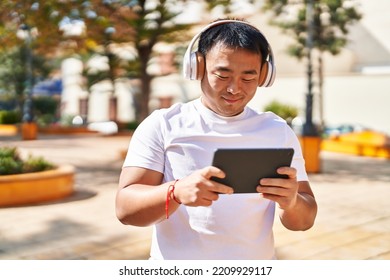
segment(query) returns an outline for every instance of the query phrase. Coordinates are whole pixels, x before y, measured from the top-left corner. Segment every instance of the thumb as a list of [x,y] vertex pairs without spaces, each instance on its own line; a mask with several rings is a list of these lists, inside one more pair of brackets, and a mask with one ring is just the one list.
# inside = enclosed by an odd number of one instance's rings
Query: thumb
[[226,175],[222,170],[214,166],[210,166],[203,168],[201,171],[201,175],[208,179],[212,178],[210,177],[224,178]]

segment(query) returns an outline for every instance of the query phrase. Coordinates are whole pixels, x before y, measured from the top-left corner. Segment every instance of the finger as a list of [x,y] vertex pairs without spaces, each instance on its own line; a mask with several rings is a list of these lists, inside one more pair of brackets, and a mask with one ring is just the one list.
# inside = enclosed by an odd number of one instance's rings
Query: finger
[[284,191],[283,188],[278,186],[262,185],[257,187],[256,190],[261,193],[264,194],[270,195],[283,196]]
[[285,175],[287,175],[290,179],[294,179],[296,178],[296,174],[297,172],[295,168],[291,167],[281,167],[277,169],[278,174]]
[[219,197],[217,193],[213,192],[207,192],[207,194],[194,200],[194,201],[187,204],[187,205],[192,206],[211,206],[214,201],[218,200]]
[[224,178],[226,176],[224,172],[220,169],[214,166],[210,166],[203,168],[201,171],[201,175],[207,179],[210,179],[211,177]]
[[286,198],[278,195],[268,194],[262,194],[262,197],[269,200],[276,202],[280,207],[283,203],[284,206],[286,203]]
[[225,194],[231,194],[235,191],[234,190],[232,187],[216,182],[212,182],[214,183],[210,186],[209,190],[216,193]]
[[218,200],[219,196],[219,194],[215,192],[211,191],[208,192],[208,193],[204,195],[205,196],[201,198],[204,200],[207,200],[212,202]]
[[201,207],[202,206],[207,206],[205,207],[210,206],[211,206],[213,202],[213,200],[206,199],[202,199],[200,202]]
[[221,183],[210,180],[212,177],[223,178],[226,176],[224,172],[220,169],[216,167],[212,166],[209,166],[201,170],[202,177],[203,176],[210,181],[207,184],[209,190],[213,192],[226,194],[230,194],[234,192],[233,188],[232,188]]
[[261,187],[265,186],[282,187],[287,184],[285,183],[286,179],[276,178],[275,178],[264,178],[260,180],[260,185]]

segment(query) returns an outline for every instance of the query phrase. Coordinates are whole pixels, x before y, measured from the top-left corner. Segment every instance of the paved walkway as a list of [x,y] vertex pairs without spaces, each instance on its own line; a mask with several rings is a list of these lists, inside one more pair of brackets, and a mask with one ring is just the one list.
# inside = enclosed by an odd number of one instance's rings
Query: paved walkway
[[[122,163],[121,151],[127,148],[129,136],[89,136],[72,137],[42,136],[36,141],[21,141],[17,138],[2,138],[0,145],[14,145],[19,147],[23,154],[41,155],[54,162],[73,164],[76,168],[75,194],[64,200],[38,205],[0,208],[0,259],[140,259],[148,259],[151,229],[125,226],[117,221],[114,211],[114,200],[120,168]],[[276,220],[275,235],[278,258],[283,259],[390,259],[390,161],[326,153],[321,153],[323,167],[321,174],[310,174],[312,185],[319,204],[319,212],[315,227],[306,232],[292,232],[285,229]]]

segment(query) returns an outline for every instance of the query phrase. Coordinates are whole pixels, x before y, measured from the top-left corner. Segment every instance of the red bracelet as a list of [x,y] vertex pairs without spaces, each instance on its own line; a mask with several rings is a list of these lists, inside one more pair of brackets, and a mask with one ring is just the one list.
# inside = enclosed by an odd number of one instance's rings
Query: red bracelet
[[169,185],[167,192],[166,203],[165,207],[166,213],[166,219],[170,218],[169,217],[169,203],[172,197],[178,204],[180,204],[182,203],[178,200],[177,199],[174,194],[175,186],[175,185],[178,180],[177,178],[173,184]]

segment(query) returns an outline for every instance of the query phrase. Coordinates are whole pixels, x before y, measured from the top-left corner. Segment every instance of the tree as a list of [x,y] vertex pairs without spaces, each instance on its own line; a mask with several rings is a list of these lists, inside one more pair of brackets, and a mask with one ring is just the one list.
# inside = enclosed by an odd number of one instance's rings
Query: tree
[[[154,47],[161,42],[171,43],[184,42],[190,39],[190,35],[184,31],[190,28],[192,24],[180,23],[176,21],[177,16],[182,12],[186,4],[195,1],[191,0],[68,0],[58,1],[54,0],[40,1],[27,0],[23,1],[3,0],[0,7],[0,30],[4,35],[0,36],[0,45],[8,47],[20,43],[14,35],[22,22],[37,28],[39,35],[34,41],[32,48],[35,52],[53,55],[75,53],[88,57],[97,52],[107,56],[110,68],[106,74],[94,77],[93,83],[108,77],[112,82],[118,77],[126,72],[127,77],[135,77],[141,80],[141,91],[140,110],[137,120],[142,121],[149,113],[148,106],[151,88],[151,81],[155,77],[146,70],[153,55]],[[133,63],[123,63],[112,51],[113,47],[132,44],[136,54]],[[226,13],[229,13],[233,0],[204,0],[202,2],[208,11],[217,7],[223,7]],[[86,27],[81,34],[64,36],[67,35],[62,28],[66,23],[75,24],[81,23]],[[33,7],[34,12],[30,12]]]
[[[26,91],[27,87],[26,81],[29,79],[27,70],[25,66],[27,59],[28,51],[25,45],[19,47],[15,47],[0,55],[0,88],[5,89],[8,94],[15,97],[18,111],[22,112],[22,108],[24,99],[24,92]],[[48,76],[52,68],[51,66],[45,58],[41,56],[35,55],[31,62],[34,70],[33,75],[35,78],[44,79]]]
[[[308,31],[310,27],[313,31],[311,36],[312,48],[318,50],[318,79],[321,126],[324,127],[322,97],[323,99],[323,85],[324,81],[323,72],[323,55],[326,51],[333,55],[338,55],[347,43],[348,26],[361,19],[362,15],[359,12],[355,1],[351,0],[265,0],[264,9],[272,12],[274,16],[270,23],[279,27],[290,36],[294,38],[295,42],[287,48],[289,54],[299,59],[301,59],[307,55],[308,49]],[[308,18],[307,7],[309,2],[313,3],[312,17],[310,21]]]
[[[96,49],[102,46],[106,46],[105,53],[108,55],[107,50],[112,46],[123,44],[130,44],[134,47],[136,54],[135,60],[131,63],[127,64],[125,68],[128,76],[139,78],[141,81],[141,98],[139,102],[140,110],[138,114],[138,121],[142,121],[149,113],[149,101],[151,89],[151,82],[154,77],[152,73],[148,73],[147,68],[154,54],[153,49],[159,42],[171,43],[187,41],[190,37],[185,30],[189,29],[192,24],[178,23],[176,18],[183,10],[177,8],[191,1],[189,0],[157,0],[153,1],[141,0],[93,0],[89,1],[75,0],[69,4],[78,16],[85,22],[86,28],[85,36],[79,40],[79,46],[83,46],[84,50],[88,50]],[[206,5],[207,9],[212,9],[218,6],[224,7],[227,13],[233,0],[224,0],[210,1],[203,1]],[[108,38],[103,36],[108,27],[116,31]],[[112,56],[111,67],[120,65],[118,58]],[[116,79],[118,74],[124,71],[113,71],[112,68],[110,74],[112,80]]]
[[[36,1],[32,0],[22,1],[5,0],[0,3],[0,56],[4,62],[13,60],[13,67],[3,72],[1,78],[5,85],[10,77],[18,100],[25,100],[27,105],[31,102],[31,90],[39,70],[35,62],[39,59],[50,59],[60,56],[66,56],[76,53],[82,56],[88,56],[99,51],[98,46],[103,46],[103,54],[108,54],[110,67],[108,73],[103,78],[109,77],[113,81],[117,60],[114,55],[110,52],[111,34],[105,31],[110,30],[111,24],[121,24],[125,27],[118,28],[118,32],[114,35],[117,42],[122,42],[130,40],[131,36],[126,36],[129,26],[117,19],[127,18],[128,9],[124,7],[116,11],[111,8],[107,1],[91,1],[96,4],[93,8],[104,16],[99,16],[92,10],[90,1]],[[67,24],[74,25],[79,23],[88,24],[93,27],[79,34],[67,34],[64,28]],[[16,57],[13,53],[20,53],[26,55]],[[19,34],[23,33],[24,29],[24,38],[18,38]],[[17,48],[21,51],[12,51]]]
[[37,1],[27,0],[23,1],[7,0],[3,0],[0,4],[0,55],[2,62],[6,63],[11,62],[13,66],[4,68],[0,77],[9,89],[13,90],[19,102],[24,102],[23,109],[24,113],[23,120],[29,122],[33,121],[32,110],[32,90],[36,77],[45,78],[48,74],[47,60],[55,55],[62,38],[62,34],[58,28],[60,20],[58,9],[66,9],[65,3],[53,0],[43,1]]
[[35,35],[31,47],[36,53],[46,56],[52,56],[57,54],[57,51],[65,39],[62,32],[59,28],[60,23],[63,19],[63,14],[71,14],[71,8],[68,4],[68,1],[64,1],[48,0],[44,1],[28,0],[2,0],[0,3],[0,53],[15,46],[20,46],[24,41],[17,37],[23,26],[30,28]]

